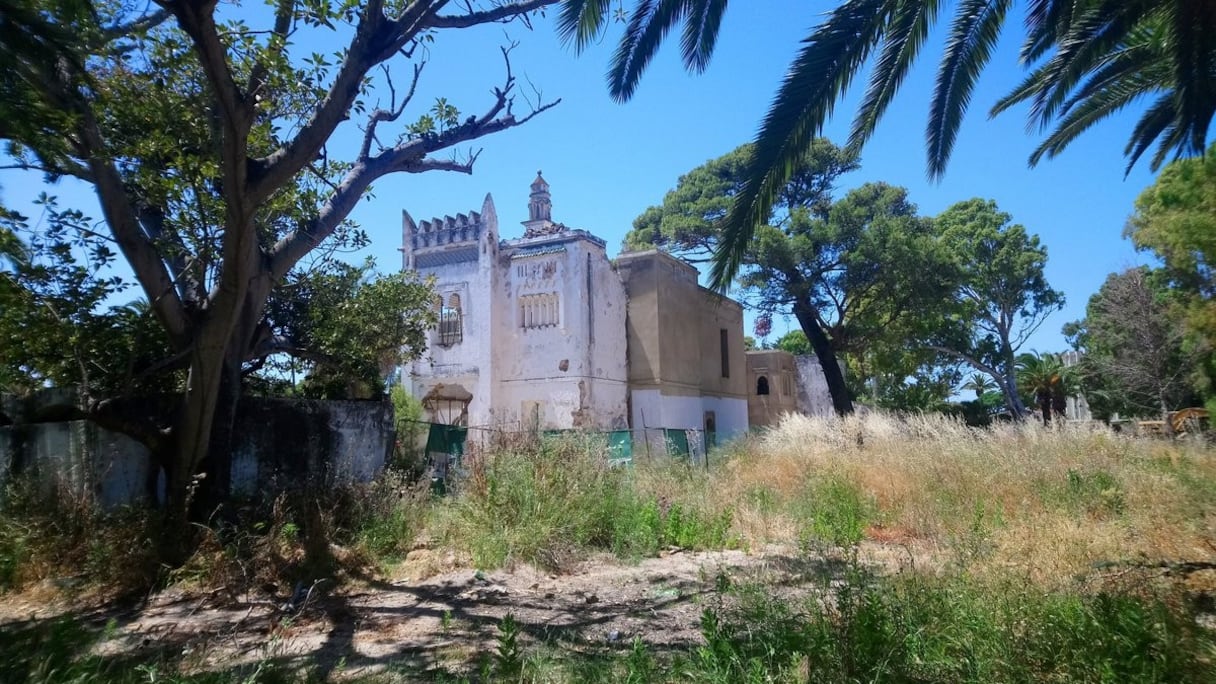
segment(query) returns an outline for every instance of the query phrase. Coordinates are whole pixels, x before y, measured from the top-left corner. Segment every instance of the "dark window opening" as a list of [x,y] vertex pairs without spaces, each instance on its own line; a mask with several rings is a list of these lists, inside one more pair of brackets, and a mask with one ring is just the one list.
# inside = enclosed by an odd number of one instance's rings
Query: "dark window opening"
[[728,346],[728,330],[724,329],[720,329],[720,342],[721,364],[721,374],[723,378],[730,378],[730,368]]
[[756,395],[769,395],[770,391],[768,378],[764,376],[760,376],[757,381]]

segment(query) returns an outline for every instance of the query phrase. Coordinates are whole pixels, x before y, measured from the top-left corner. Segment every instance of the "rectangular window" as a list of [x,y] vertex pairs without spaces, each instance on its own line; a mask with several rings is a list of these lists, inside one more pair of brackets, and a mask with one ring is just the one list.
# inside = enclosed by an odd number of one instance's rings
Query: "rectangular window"
[[782,379],[783,396],[792,396],[794,393],[792,376],[788,373],[784,373]]
[[721,364],[721,374],[723,378],[730,378],[730,369],[728,345],[728,329],[720,329],[720,342]]
[[440,311],[438,329],[440,346],[451,346],[462,342],[462,320],[461,309],[449,307],[445,307]]
[[526,329],[556,326],[560,325],[560,299],[558,293],[522,295],[518,298],[518,305],[519,326]]

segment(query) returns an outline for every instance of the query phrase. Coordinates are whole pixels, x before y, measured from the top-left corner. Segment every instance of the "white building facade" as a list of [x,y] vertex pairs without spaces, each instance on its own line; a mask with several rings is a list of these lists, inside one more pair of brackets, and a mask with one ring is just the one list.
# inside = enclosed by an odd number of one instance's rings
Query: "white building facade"
[[[659,342],[662,325],[643,331],[654,314],[641,313],[641,305],[655,309],[652,286],[647,297],[631,302],[629,277],[608,258],[603,240],[587,232],[552,221],[550,188],[539,172],[532,185],[523,237],[501,240],[493,199],[487,194],[480,211],[417,222],[403,211],[403,268],[435,278],[439,324],[430,334],[428,352],[407,367],[404,380],[416,398],[462,396],[468,404],[459,416],[432,414],[430,420],[493,428],[587,429],[608,430],[641,428],[643,405],[649,427],[712,429],[724,437],[748,429],[741,310],[736,302],[716,299],[712,338],[703,345],[720,351],[723,373],[737,354],[738,396],[724,391],[719,377],[702,389],[685,367],[679,386],[665,387],[657,364],[636,364],[643,347],[666,346],[670,364],[680,365],[679,357],[688,357],[694,366],[718,368],[718,361],[703,362],[704,350],[678,338]],[[653,253],[621,257],[631,263],[676,261],[669,256]],[[690,291],[705,299],[693,273]]]

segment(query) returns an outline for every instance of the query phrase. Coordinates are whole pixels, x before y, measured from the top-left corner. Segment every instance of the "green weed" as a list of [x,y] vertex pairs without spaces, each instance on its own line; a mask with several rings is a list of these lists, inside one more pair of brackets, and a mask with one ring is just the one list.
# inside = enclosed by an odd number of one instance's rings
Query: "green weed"
[[838,476],[830,476],[822,480],[812,481],[801,501],[794,503],[794,511],[801,524],[800,540],[804,546],[823,544],[840,548],[855,547],[864,537],[865,529],[871,524],[877,513],[875,504],[867,497],[855,483]]
[[731,509],[711,515],[685,502],[669,502],[641,493],[637,485],[638,469],[612,468],[606,458],[606,444],[589,437],[571,436],[541,441],[496,454],[469,458],[468,472],[457,484],[457,494],[440,503],[434,521],[437,532],[451,544],[465,547],[477,567],[498,567],[513,561],[526,561],[559,571],[587,550],[608,550],[626,558],[655,554],[662,546],[675,545],[687,548],[720,548],[730,543]]
[[1086,513],[1097,516],[1117,516],[1125,511],[1125,497],[1121,483],[1114,475],[1104,470],[1095,470],[1088,472],[1070,468],[1067,473],[1067,482],[1063,497],[1069,510]]

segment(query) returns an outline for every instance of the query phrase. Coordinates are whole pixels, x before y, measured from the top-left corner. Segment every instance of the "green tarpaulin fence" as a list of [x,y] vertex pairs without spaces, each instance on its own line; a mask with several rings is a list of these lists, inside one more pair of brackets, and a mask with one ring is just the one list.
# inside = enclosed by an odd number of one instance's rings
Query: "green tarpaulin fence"
[[[568,430],[548,429],[540,432],[541,438],[559,438],[563,435],[581,435],[601,437],[606,441],[609,462],[615,465],[630,465],[634,462],[635,438],[639,448],[644,447],[646,455],[650,458],[652,442],[648,439],[648,435],[661,435],[662,443],[653,455],[662,455],[699,460],[705,456],[706,447],[712,447],[712,433],[704,433],[704,439],[709,444],[703,444],[701,431],[693,429],[665,428],[651,428],[643,430],[618,430],[599,432],[589,432],[585,430]],[[471,429],[485,429],[415,421],[410,421],[426,431],[424,454],[432,475],[441,488],[455,470],[461,468]]]
[[559,437],[563,435],[572,435],[576,434],[587,435],[601,435],[606,438],[610,462],[614,464],[628,464],[633,462],[633,435],[631,430],[621,430],[595,433],[582,430],[549,429],[542,431],[542,437]]
[[664,429],[664,436],[667,447],[667,451],[669,455],[687,457],[691,454],[689,441],[686,430],[680,429]]
[[615,463],[632,463],[633,459],[633,436],[631,431],[627,430],[620,430],[607,433],[608,437],[608,447],[611,461]]
[[450,468],[459,468],[461,460],[464,455],[468,431],[466,427],[437,424],[431,424],[429,431],[425,451],[435,474],[439,478],[446,479]]

